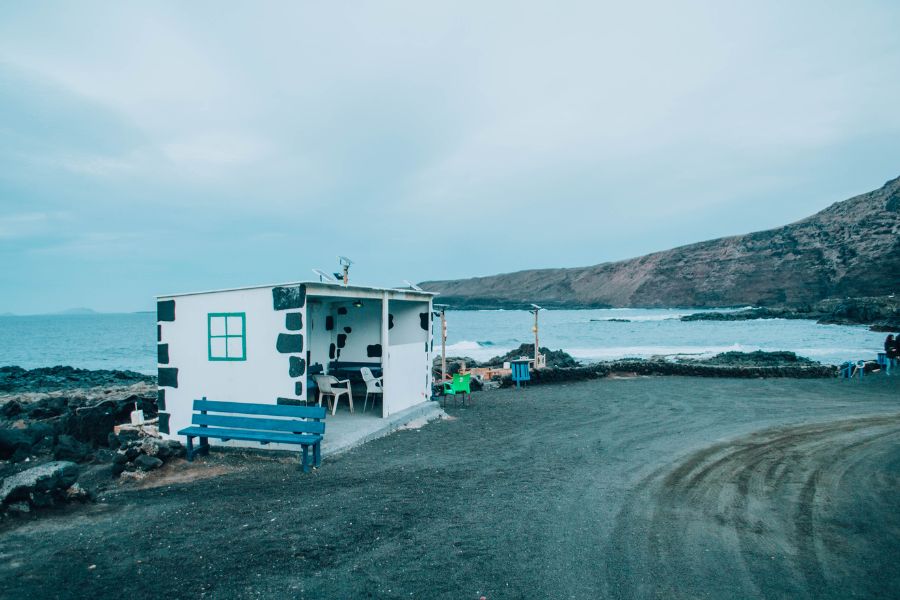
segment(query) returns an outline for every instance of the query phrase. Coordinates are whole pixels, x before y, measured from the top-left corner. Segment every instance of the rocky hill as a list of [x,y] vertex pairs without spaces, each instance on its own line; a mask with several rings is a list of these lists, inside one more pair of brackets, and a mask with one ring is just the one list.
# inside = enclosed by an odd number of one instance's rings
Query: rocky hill
[[801,306],[829,298],[880,296],[900,292],[900,176],[879,189],[837,203],[806,219],[776,229],[702,242],[636,258],[587,267],[531,270],[471,279],[422,282],[423,289],[442,293],[439,300],[456,308],[523,308],[534,302],[547,307],[592,308],[605,307],[656,307]]

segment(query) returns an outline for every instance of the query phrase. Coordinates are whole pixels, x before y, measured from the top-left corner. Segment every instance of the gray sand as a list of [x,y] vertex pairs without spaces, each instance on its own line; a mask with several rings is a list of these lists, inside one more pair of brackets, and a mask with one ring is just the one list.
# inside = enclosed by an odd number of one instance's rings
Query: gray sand
[[863,381],[658,378],[614,379],[477,394],[474,406],[447,409],[456,419],[401,432],[324,463],[319,471],[304,477],[293,460],[217,452],[195,463],[168,465],[155,485],[113,493],[95,505],[75,507],[32,521],[7,522],[0,531],[0,594],[4,597],[128,597],[479,598],[801,598],[896,597],[900,580],[900,380],[876,376]]

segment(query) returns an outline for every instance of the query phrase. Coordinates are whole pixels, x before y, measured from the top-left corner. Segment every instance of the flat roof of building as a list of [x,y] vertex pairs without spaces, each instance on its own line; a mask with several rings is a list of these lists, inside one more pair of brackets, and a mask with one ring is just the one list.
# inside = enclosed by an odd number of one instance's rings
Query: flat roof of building
[[439,295],[435,292],[420,291],[409,288],[384,288],[364,286],[344,285],[340,283],[330,283],[310,281],[299,281],[293,282],[239,287],[158,295],[155,298],[170,298],[247,290],[304,285],[308,292],[313,291],[315,295],[326,295],[330,291],[340,291],[342,296],[349,292],[356,291],[369,294],[386,292],[390,293],[417,296],[428,298]]

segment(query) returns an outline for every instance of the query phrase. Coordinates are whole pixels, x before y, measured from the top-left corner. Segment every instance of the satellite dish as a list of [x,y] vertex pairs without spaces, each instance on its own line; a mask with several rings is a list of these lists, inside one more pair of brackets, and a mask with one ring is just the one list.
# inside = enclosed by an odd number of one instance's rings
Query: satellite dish
[[407,280],[403,280],[405,284],[415,291],[423,291],[422,288],[415,284]]
[[354,264],[352,260],[344,256],[338,256],[339,261],[341,265],[344,265],[349,266],[353,264]]
[[319,276],[320,282],[329,283],[337,283],[337,280],[327,273],[319,269],[311,269],[315,274]]
[[540,311],[538,310],[543,310],[543,308],[537,305],[532,303],[531,305],[534,309]]

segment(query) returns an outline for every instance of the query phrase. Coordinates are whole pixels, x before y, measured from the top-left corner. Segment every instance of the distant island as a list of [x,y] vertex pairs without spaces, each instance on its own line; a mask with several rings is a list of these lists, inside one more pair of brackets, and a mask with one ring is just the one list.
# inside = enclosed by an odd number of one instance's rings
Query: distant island
[[418,285],[427,290],[440,293],[440,302],[458,309],[529,308],[532,302],[550,308],[570,308],[773,307],[807,309],[825,300],[890,297],[900,288],[900,176],[879,189],[837,203],[806,219],[776,229],[702,242],[626,260],[577,268],[541,269],[459,280],[425,281]]
[[99,314],[98,312],[92,309],[83,307],[76,307],[50,314],[65,315],[90,315]]

